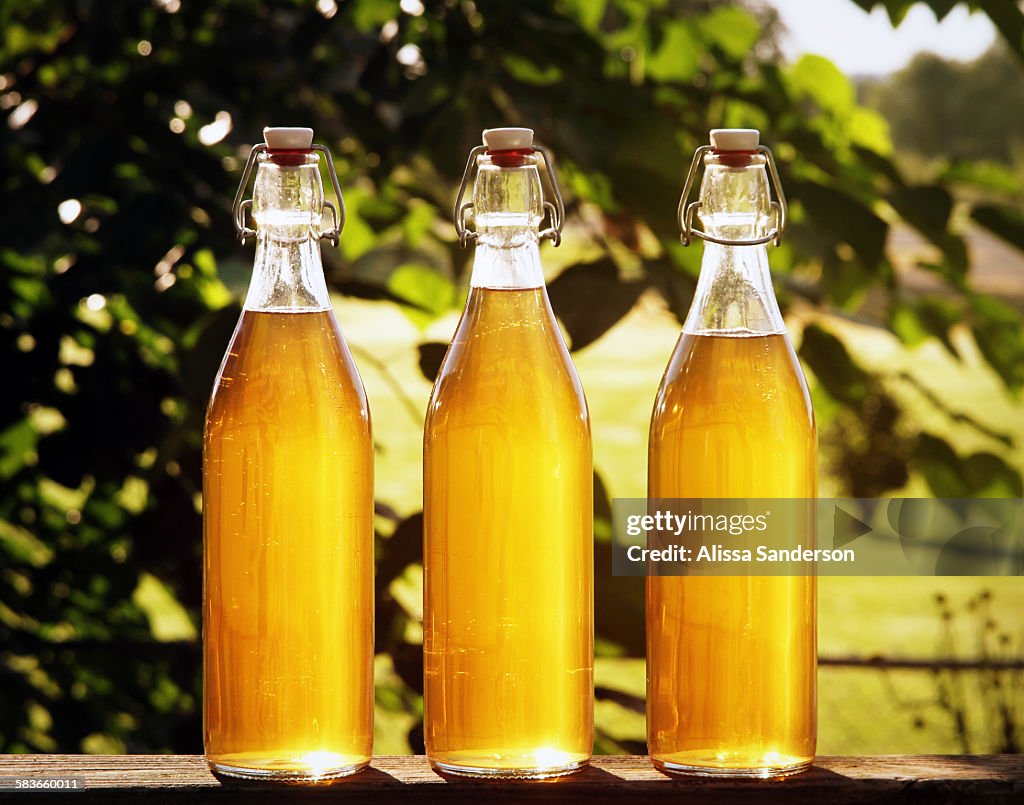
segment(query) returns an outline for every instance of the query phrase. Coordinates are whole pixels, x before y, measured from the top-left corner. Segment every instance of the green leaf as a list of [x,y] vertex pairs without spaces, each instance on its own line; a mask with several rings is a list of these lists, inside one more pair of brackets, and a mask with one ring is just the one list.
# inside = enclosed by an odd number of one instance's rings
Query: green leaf
[[895,304],[890,319],[890,325],[895,333],[910,346],[916,346],[929,337],[936,337],[952,356],[959,359],[959,354],[951,339],[951,329],[963,320],[962,306],[942,296],[929,296],[916,301],[900,301]]
[[593,202],[607,212],[616,212],[621,206],[616,202],[614,189],[606,175],[596,170],[584,171],[572,164],[563,162],[560,166],[560,181],[564,187],[570,188],[573,195],[581,199]]
[[893,147],[888,123],[883,116],[873,110],[862,107],[854,107],[846,121],[846,129],[851,141],[855,144],[885,156],[892,155]]
[[9,557],[16,562],[30,564],[35,567],[41,567],[47,564],[53,559],[54,550],[40,540],[28,530],[0,519],[0,545]]
[[699,30],[708,41],[719,47],[732,59],[741,60],[747,55],[758,41],[761,34],[760,25],[755,17],[743,8],[735,6],[722,6],[697,19],[697,26]]
[[[903,20],[906,14],[914,5],[917,0],[852,0],[859,6],[868,12],[879,6],[886,9],[893,27],[898,26]],[[929,0],[929,6],[933,2],[939,6],[947,4],[951,7],[955,4],[956,0]]]
[[927,433],[921,433],[913,450],[912,464],[924,477],[934,495],[939,498],[964,498],[970,496],[970,488],[959,471],[960,460],[949,444],[939,438]]
[[992,453],[986,452],[972,454],[963,464],[963,475],[974,497],[993,498],[1020,498],[1024,492],[1021,475],[1000,457]]
[[381,541],[376,560],[377,565],[375,583],[381,593],[411,565],[422,560],[423,542],[423,514],[418,512],[399,524],[389,538]]
[[9,478],[25,465],[37,442],[37,434],[29,419],[21,419],[0,432],[0,478],[5,479]]
[[438,217],[438,211],[434,206],[416,198],[410,203],[408,213],[402,222],[403,235],[406,242],[414,248],[420,245],[426,235],[433,227]]
[[919,345],[931,337],[931,334],[913,307],[904,303],[894,305],[890,318],[890,327],[906,345],[913,347]]
[[526,58],[519,57],[514,54],[505,54],[502,60],[505,67],[511,77],[517,81],[538,86],[550,85],[563,80],[564,76],[562,72],[557,66],[550,64],[542,66]]
[[788,72],[788,82],[794,94],[812,99],[819,108],[841,115],[847,115],[853,111],[856,99],[855,89],[851,81],[827,58],[812,54],[802,55]]
[[798,355],[810,368],[820,383],[832,397],[850,406],[859,406],[868,394],[871,382],[869,377],[853,360],[843,343],[836,337],[819,326],[814,324],[805,327]]
[[[1024,57],[1024,13],[1018,4],[1007,0],[974,0],[974,4],[983,10],[993,22],[1004,40],[1019,56]],[[941,5],[945,3],[956,4],[951,0],[929,0],[930,4],[934,3]]]
[[981,189],[994,191],[999,193],[1010,194],[1018,193],[1020,189],[1020,184],[1013,171],[1003,165],[988,161],[971,161],[962,160],[951,163],[944,171],[941,177],[943,181],[960,183]]
[[1020,474],[997,455],[987,452],[974,453],[963,461],[947,442],[929,433],[921,433],[914,450],[914,465],[924,476],[935,496],[941,498],[996,497],[1020,497],[1024,488]]
[[977,205],[970,214],[976,222],[1018,249],[1024,249],[1024,214],[1005,206],[987,205]]
[[870,271],[882,263],[889,225],[871,210],[868,205],[839,189],[809,182],[790,183],[794,198],[799,198],[810,220],[809,225],[828,237],[830,243],[845,242],[852,246],[860,258],[864,268]]
[[388,21],[402,16],[399,3],[394,0],[351,0],[349,13],[356,28],[361,32],[369,32],[378,28]]
[[418,364],[419,368],[424,378],[433,383],[436,379],[442,363],[448,349],[448,345],[443,343],[430,342],[418,344],[419,359]]
[[596,341],[624,317],[632,308],[647,285],[641,282],[624,282],[619,279],[617,266],[608,258],[593,263],[573,266],[562,273],[550,284],[549,293],[553,307],[570,335],[572,351],[577,351]]
[[371,249],[376,243],[377,237],[374,230],[362,215],[363,206],[369,204],[371,194],[363,187],[352,187],[345,190],[346,218],[345,226],[340,238],[339,245],[342,254],[347,261],[354,261]]
[[1006,385],[1013,389],[1024,387],[1024,323],[1020,314],[1008,305],[994,297],[973,293],[970,297],[970,304],[973,314],[972,331],[979,349],[989,364],[999,375]]
[[561,0],[560,5],[566,7],[567,12],[578,20],[584,29],[593,33],[597,33],[607,6],[607,0]]
[[187,613],[167,586],[156,577],[148,573],[141,573],[139,579],[138,585],[132,596],[133,602],[145,613],[150,625],[150,630],[154,638],[159,641],[195,640],[197,636],[196,629]]
[[889,195],[889,202],[902,217],[941,250],[944,260],[934,269],[958,286],[962,286],[966,280],[968,265],[968,256],[966,244],[962,238],[949,230],[950,219],[953,209],[953,198],[946,189],[938,185],[900,185]]
[[211,277],[216,277],[217,273],[217,265],[215,257],[212,251],[208,249],[200,249],[194,252],[191,259],[198,273],[204,276]]
[[688,82],[698,71],[700,64],[700,55],[704,49],[691,24],[684,20],[675,20],[665,25],[660,44],[657,49],[646,62],[646,74],[657,81],[676,82]]
[[901,185],[890,196],[890,202],[903,218],[913,225],[927,237],[939,233],[945,234],[953,206],[953,200],[948,191],[938,185]]
[[388,278],[386,286],[388,291],[412,309],[428,314],[428,320],[447,311],[453,303],[455,294],[452,282],[436,271],[425,266],[414,264],[404,264],[395,269]]
[[240,311],[234,304],[206,314],[182,337],[184,349],[181,356],[181,377],[194,405],[205,406],[213,387],[213,382],[239,320]]

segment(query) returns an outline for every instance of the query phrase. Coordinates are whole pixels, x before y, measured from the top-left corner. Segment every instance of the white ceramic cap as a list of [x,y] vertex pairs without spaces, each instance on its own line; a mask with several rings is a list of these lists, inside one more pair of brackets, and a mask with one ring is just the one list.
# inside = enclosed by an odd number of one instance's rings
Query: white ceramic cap
[[759,131],[755,129],[711,129],[710,134],[710,144],[715,150],[732,151],[755,151],[759,144]]
[[313,132],[312,128],[298,127],[268,127],[263,129],[264,141],[270,150],[308,150],[312,147]]
[[532,148],[534,131],[528,128],[514,127],[487,129],[483,131],[483,144],[490,150],[507,150]]

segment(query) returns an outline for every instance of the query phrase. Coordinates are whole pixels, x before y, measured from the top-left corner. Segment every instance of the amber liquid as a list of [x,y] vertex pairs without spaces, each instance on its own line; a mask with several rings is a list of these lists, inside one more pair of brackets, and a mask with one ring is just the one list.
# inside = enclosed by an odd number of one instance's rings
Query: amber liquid
[[[648,703],[648,745],[654,764],[667,771],[767,776],[799,771],[813,760],[816,738],[816,638],[814,577],[682,577],[648,577],[647,588]],[[657,396],[651,429],[649,463],[649,498],[816,497],[816,434],[807,387],[792,347],[784,334],[692,335],[684,332],[676,348]],[[812,534],[803,543],[814,544]]]
[[246,312],[241,319],[220,372],[207,416],[204,446],[204,603],[205,743],[208,760],[221,771],[248,776],[312,778],[335,776],[359,769],[370,760],[372,736],[373,585],[372,450],[369,413],[362,385],[332,312]]
[[424,620],[426,749],[433,766],[446,771],[495,776],[543,777],[571,771],[589,760],[593,741],[592,462],[588,412],[582,391],[543,289],[497,290],[474,288],[432,394],[425,428],[425,599]]

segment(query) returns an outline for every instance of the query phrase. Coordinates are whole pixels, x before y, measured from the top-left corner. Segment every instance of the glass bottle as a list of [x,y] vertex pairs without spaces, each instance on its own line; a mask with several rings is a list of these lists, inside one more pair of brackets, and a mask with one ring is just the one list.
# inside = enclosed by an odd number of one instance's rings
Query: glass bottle
[[[541,778],[567,774],[588,764],[593,742],[593,601],[592,460],[589,418],[585,397],[548,300],[539,254],[539,238],[558,240],[563,208],[546,152],[533,145],[531,129],[485,130],[484,144],[471,152],[455,212],[462,241],[477,240],[469,299],[435,382],[426,419],[424,445],[424,576],[425,741],[429,760],[437,771],[475,776]],[[544,157],[558,204],[543,201],[537,153]],[[473,167],[477,170],[472,203],[460,203]],[[545,209],[550,210],[554,228],[539,232]],[[464,217],[471,209],[476,232],[466,231]]]
[[[768,271],[767,242],[780,238],[785,222],[785,204],[769,149],[760,145],[757,130],[717,130],[695,156],[680,207],[684,246],[694,234],[706,240],[696,295],[656,397],[650,433],[648,498],[815,498],[817,453],[815,424],[806,382],[782,321]],[[652,576],[647,579],[648,744],[653,763],[663,771],[687,774],[770,777],[796,773],[813,760],[816,738],[816,585],[814,576]],[[685,205],[701,159],[705,168],[698,204]],[[692,214],[697,210],[706,231],[692,230]],[[768,166],[780,201],[770,201]]]
[[[324,236],[336,243],[344,219],[323,196],[317,151],[326,156],[339,202],[341,195],[327,149],[313,145],[311,129],[265,129],[266,143],[254,147],[235,201],[235,223],[241,238],[256,236],[255,266],[243,311],[219,372],[207,413],[204,437],[204,738],[207,759],[215,771],[232,776],[313,780],[351,774],[367,764],[371,756],[373,704],[373,462],[370,414],[361,380],[337,323],[326,287],[317,240]],[[257,165],[253,201],[241,201],[252,166]],[[321,233],[323,209],[332,212],[333,227]],[[249,208],[256,227],[249,230],[245,218]]]

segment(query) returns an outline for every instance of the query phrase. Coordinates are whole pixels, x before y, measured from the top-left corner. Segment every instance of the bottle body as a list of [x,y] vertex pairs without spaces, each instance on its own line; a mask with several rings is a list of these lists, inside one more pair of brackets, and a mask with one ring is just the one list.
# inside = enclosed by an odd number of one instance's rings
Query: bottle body
[[317,245],[300,232],[269,226],[261,233],[250,294],[218,376],[208,411],[204,436],[204,743],[212,768],[228,775],[264,778],[319,779],[352,773],[369,763],[372,746],[373,686],[373,460],[370,417],[363,387],[326,295]]
[[589,762],[593,738],[593,601],[592,462],[589,418],[583,393],[551,309],[539,267],[535,225],[498,244],[481,233],[468,303],[433,389],[426,420],[424,443],[424,598],[425,742],[430,763],[444,772],[482,776],[540,778],[571,772]]
[[[667,771],[766,776],[804,769],[814,757],[816,733],[816,586],[814,576],[654,576],[647,578],[648,745],[654,763]],[[692,334],[683,332],[659,391],[651,427],[649,466],[649,498],[816,497],[816,440],[809,400],[797,360],[785,334],[755,335]]]
[[[648,741],[652,761],[662,770],[680,773],[735,776],[780,776],[805,769],[814,757],[816,738],[816,582],[812,576],[652,576],[647,579]],[[719,245],[706,245],[694,303],[658,391],[650,427],[648,498],[816,498],[817,451],[814,418],[806,382],[784,326],[771,285],[765,245]],[[707,159],[700,214],[709,232],[722,239],[763,236],[769,203],[763,161],[750,152]],[[804,544],[814,544],[814,533],[802,535]]]

